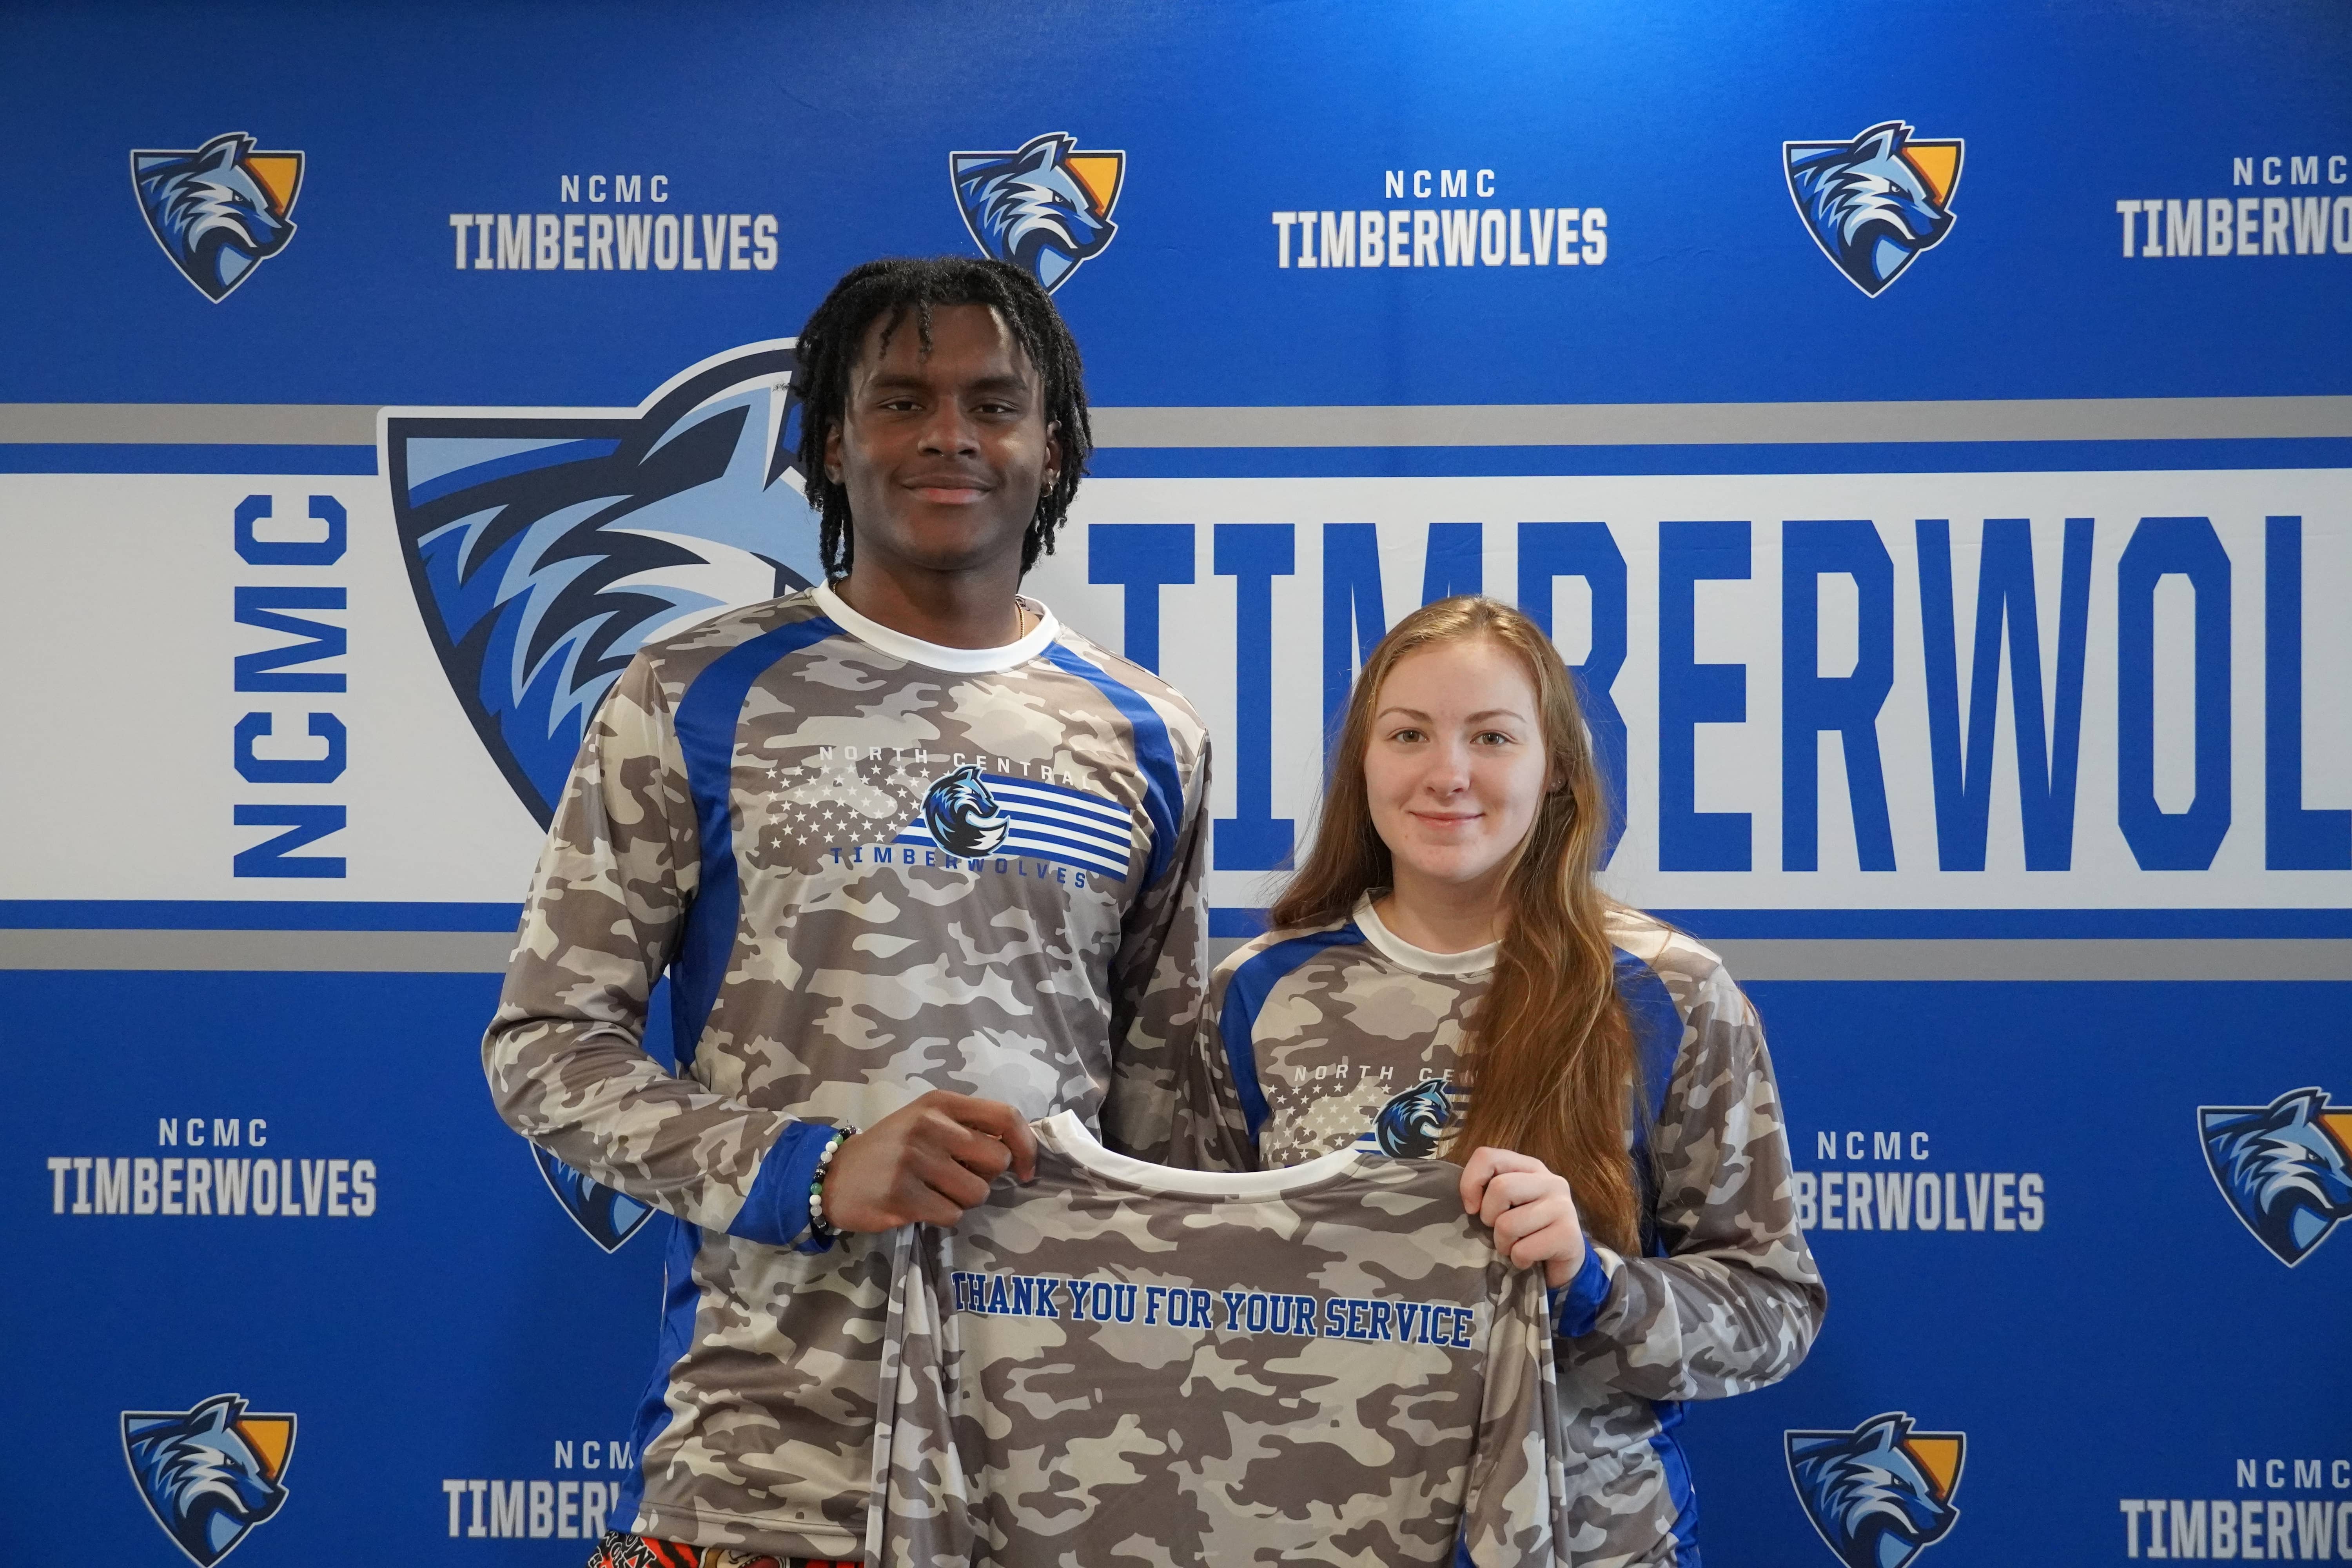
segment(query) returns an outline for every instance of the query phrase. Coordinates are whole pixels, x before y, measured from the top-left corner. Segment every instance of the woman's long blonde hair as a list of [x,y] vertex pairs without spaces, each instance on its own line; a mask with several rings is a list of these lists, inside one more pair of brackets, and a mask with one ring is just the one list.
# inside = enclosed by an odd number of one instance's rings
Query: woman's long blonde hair
[[1611,902],[1595,883],[1613,811],[1596,765],[1568,669],[1548,637],[1517,609],[1484,596],[1456,596],[1427,605],[1403,618],[1371,652],[1356,681],[1339,732],[1314,843],[1269,914],[1277,929],[1323,925],[1349,917],[1364,895],[1392,884],[1391,858],[1370,813],[1364,767],[1381,688],[1400,659],[1431,646],[1483,638],[1516,655],[1535,692],[1551,785],[1506,876],[1498,954],[1488,992],[1464,1031],[1469,1110],[1451,1131],[1448,1152],[1458,1159],[1478,1146],[1503,1147],[1531,1155],[1569,1180],[1587,1231],[1620,1252],[1638,1248],[1638,1194],[1628,1152],[1629,1118],[1641,1113],[1633,1033],[1615,984],[1614,951],[1603,925]]

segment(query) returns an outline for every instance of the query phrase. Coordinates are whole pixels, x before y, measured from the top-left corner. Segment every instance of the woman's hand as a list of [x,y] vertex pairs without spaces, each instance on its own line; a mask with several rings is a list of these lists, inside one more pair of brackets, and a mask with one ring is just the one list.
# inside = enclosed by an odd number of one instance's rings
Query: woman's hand
[[1497,1252],[1518,1268],[1543,1262],[1548,1287],[1556,1289],[1569,1283],[1584,1261],[1587,1247],[1569,1183],[1532,1157],[1507,1150],[1481,1146],[1471,1154],[1459,1183],[1465,1212],[1475,1215],[1492,1228]]

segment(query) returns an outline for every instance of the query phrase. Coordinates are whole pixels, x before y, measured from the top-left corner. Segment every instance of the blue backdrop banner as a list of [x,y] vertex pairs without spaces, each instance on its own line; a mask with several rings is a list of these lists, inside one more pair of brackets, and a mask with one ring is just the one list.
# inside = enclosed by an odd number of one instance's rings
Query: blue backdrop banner
[[43,1438],[26,1541],[122,1563],[576,1563],[615,1513],[654,1337],[667,1219],[530,1150],[493,1115],[477,1055],[547,812],[594,706],[643,641],[816,578],[815,530],[793,462],[797,325],[846,267],[880,254],[987,253],[1036,275],[1084,346],[1100,447],[1070,523],[1028,591],[1194,700],[1218,747],[1207,881],[1219,951],[1249,937],[1312,822],[1329,723],[1370,646],[1414,605],[1475,590],[1525,605],[1572,663],[1622,816],[1608,885],[1719,948],[1764,1015],[1790,1119],[1797,1203],[1833,1297],[1818,1348],[1783,1384],[1689,1414],[1703,1548],[1717,1563],[1864,1567],[2352,1556],[2352,35],[2339,4],[2127,9],[1837,3],[1679,16],[1606,5],[780,7],[90,5],[0,17],[0,107],[38,202],[0,258],[0,537],[6,570],[0,1012],[26,1069],[0,1124],[21,1154],[0,1203],[16,1426]]

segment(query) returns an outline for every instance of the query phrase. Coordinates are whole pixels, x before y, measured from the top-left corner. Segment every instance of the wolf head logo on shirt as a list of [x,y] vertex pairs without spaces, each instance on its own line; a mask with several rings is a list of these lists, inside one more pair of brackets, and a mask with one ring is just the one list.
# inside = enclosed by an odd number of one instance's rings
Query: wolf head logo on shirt
[[982,768],[976,763],[960,767],[932,784],[922,804],[923,822],[940,847],[958,856],[973,857],[988,854],[1003,843],[1012,825],[983,781]]
[[1123,183],[1124,152],[1080,152],[1068,133],[1048,132],[1011,153],[951,153],[950,172],[957,202],[971,237],[985,256],[1027,269],[1047,290],[1054,290],[1108,247],[1118,231],[1110,217]]
[[416,599],[457,699],[525,806],[547,824],[593,710],[639,646],[718,611],[803,587],[814,572],[815,528],[793,465],[793,346],[778,341],[749,344],[688,368],[634,410],[387,410],[379,427],[396,524]]
[[2226,1200],[2247,1228],[2278,1259],[2293,1268],[2309,1255],[2339,1222],[2352,1217],[2352,1106],[2332,1106],[2325,1090],[2313,1087],[2288,1091],[2262,1107],[2200,1107],[2199,1129],[2209,1168]]
[[1381,1151],[1393,1157],[1425,1158],[1433,1156],[1452,1112],[1447,1083],[1441,1079],[1430,1078],[1391,1098],[1376,1116],[1374,1133]]
[[199,1568],[211,1568],[238,1544],[251,1529],[275,1516],[288,1495],[281,1480],[293,1445],[296,1419],[292,1415],[253,1415],[242,1396],[226,1393],[211,1397],[187,1412],[123,1412],[121,1425],[125,1458],[141,1495],[160,1526]]
[[1906,1413],[1878,1415],[1850,1431],[1788,1431],[1784,1435],[1789,1472],[1810,1521],[1845,1568],[1902,1568],[1921,1551],[1945,1538],[1959,1516],[1950,1500],[1958,1484],[1965,1448],[1965,1434],[1917,1432]]
[[1790,191],[1808,230],[1826,256],[1867,296],[1880,295],[1922,253],[1942,241],[1955,220],[1949,203],[1959,177],[1962,141],[1914,141],[1911,127],[1899,120],[1874,125],[1846,142],[1785,142],[1784,166]]
[[152,234],[179,271],[210,300],[219,303],[268,259],[280,253],[296,231],[289,216],[299,191],[305,155],[299,152],[257,153],[250,134],[234,132],[215,137],[192,152],[135,151],[131,154],[134,190]]

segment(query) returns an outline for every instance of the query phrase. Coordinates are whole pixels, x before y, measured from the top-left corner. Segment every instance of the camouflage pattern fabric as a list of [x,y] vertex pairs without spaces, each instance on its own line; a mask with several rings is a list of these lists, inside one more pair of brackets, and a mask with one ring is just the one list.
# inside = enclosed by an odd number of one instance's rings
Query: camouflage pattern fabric
[[[1828,1298],[1793,1210],[1785,1125],[1759,1018],[1713,952],[1634,910],[1612,914],[1619,981],[1645,1066],[1644,1119],[1633,1154],[1646,1194],[1642,1258],[1594,1246],[1582,1273],[1558,1297],[1559,1373],[1568,1450],[1571,1555],[1592,1568],[1696,1563],[1696,1499],[1675,1436],[1684,1401],[1744,1393],[1786,1376],[1810,1350]],[[1270,1168],[1341,1148],[1416,1145],[1462,1112],[1460,1027],[1491,979],[1492,951],[1442,956],[1410,947],[1383,928],[1367,902],[1349,921],[1311,931],[1273,931],[1242,946],[1218,966],[1181,1097],[1176,1159],[1212,1169]]]
[[[930,1088],[1006,1100],[1032,1118],[1068,1108],[1118,1146],[1157,1155],[1169,1139],[1175,1066],[1197,1020],[1202,916],[1197,889],[1209,761],[1205,730],[1180,697],[1152,676],[1061,628],[1047,614],[1021,643],[988,651],[931,647],[873,625],[824,588],[729,613],[645,647],[617,682],[585,740],[543,853],[483,1059],[499,1109],[509,1124],[580,1173],[673,1215],[658,1362],[634,1430],[641,1460],[614,1514],[648,1536],[778,1556],[854,1557],[861,1552],[889,1239],[852,1237],[825,1254],[803,1253],[808,1178],[827,1122],[869,1125]],[[649,994],[667,968],[681,1063],[674,1074],[641,1049]]]
[[1178,1172],[1108,1154],[1068,1112],[1039,1125],[1038,1178],[1026,1188],[1006,1179],[952,1231],[914,1226],[898,1237],[882,1379],[891,1405],[877,1439],[868,1561],[887,1568],[1192,1567],[1277,1562],[1371,1568],[1455,1563],[1457,1541],[1478,1568],[1563,1563],[1559,1410],[1541,1275],[1497,1261],[1489,1231],[1461,1211],[1456,1166],[1345,1153],[1288,1171],[1242,1175]]

